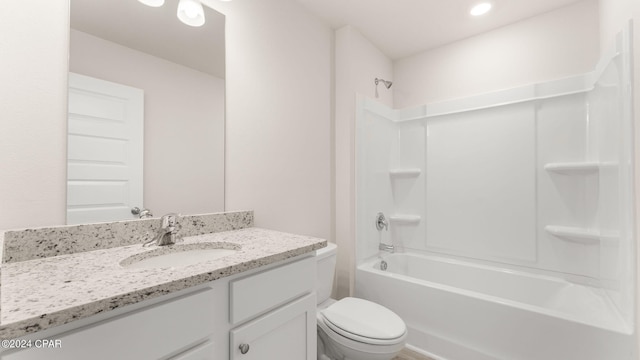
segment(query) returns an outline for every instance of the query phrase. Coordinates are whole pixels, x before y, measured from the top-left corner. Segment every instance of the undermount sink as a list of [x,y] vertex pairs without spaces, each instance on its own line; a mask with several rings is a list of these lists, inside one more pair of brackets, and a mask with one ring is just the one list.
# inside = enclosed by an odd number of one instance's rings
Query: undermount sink
[[151,268],[162,268],[186,266],[211,261],[237,253],[242,246],[233,243],[219,242],[212,243],[182,244],[165,246],[159,247],[153,250],[131,256],[121,261],[120,265],[125,268],[140,268],[144,269]]

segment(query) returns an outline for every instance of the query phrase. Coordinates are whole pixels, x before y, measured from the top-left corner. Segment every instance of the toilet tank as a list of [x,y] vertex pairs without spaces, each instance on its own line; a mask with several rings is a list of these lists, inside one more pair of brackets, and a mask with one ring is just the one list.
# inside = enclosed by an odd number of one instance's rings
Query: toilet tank
[[332,291],[337,257],[337,245],[328,242],[326,247],[318,250],[316,250],[317,272],[316,284],[317,300],[317,305],[329,299]]

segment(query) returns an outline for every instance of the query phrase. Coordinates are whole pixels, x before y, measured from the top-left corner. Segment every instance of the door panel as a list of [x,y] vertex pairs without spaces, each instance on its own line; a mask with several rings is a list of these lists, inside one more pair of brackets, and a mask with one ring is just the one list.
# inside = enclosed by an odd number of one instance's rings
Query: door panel
[[143,150],[144,94],[142,90],[82,75],[70,73],[69,78],[68,159],[67,185],[67,223],[72,224],[130,219],[136,218],[131,212],[132,207],[143,207]]

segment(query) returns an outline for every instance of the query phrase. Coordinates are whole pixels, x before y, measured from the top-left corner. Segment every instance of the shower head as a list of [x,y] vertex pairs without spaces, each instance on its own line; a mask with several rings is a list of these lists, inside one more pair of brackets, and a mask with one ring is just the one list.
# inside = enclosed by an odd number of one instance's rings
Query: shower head
[[375,78],[375,85],[378,85],[380,81],[381,81],[388,90],[392,85],[393,83],[391,81],[387,81],[383,79]]

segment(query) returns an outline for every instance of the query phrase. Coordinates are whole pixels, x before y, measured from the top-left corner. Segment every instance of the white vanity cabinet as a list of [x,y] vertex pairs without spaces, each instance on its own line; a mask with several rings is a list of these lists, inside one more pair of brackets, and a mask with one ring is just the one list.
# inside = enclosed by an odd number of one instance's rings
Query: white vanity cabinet
[[[51,339],[60,340],[61,348],[34,348],[18,350],[0,350],[0,360],[111,360],[115,359],[156,360],[218,360],[241,359],[316,360],[315,285],[315,257],[308,256],[297,260],[249,271],[145,302],[136,304],[26,336],[25,340]],[[245,355],[240,350],[241,343],[248,346]]]
[[273,269],[272,270],[230,282],[230,320],[233,326],[245,322],[230,331],[230,360],[274,359],[283,360],[316,360],[316,319],[315,272],[316,260],[312,257]]
[[217,351],[215,344],[211,341],[206,341],[206,342],[193,347],[182,353],[178,355],[172,357],[168,360],[205,360],[216,359],[220,358]]
[[[208,352],[214,354],[215,346],[209,338],[215,333],[216,308],[210,305],[215,301],[215,290],[210,288],[200,290],[193,293],[136,310],[102,321],[57,335],[52,335],[49,339],[60,340],[60,348],[37,348],[37,333],[35,339],[31,340],[34,347],[2,355],[2,360],[58,360],[81,359],[105,360],[120,359],[166,359],[189,350],[201,349],[195,353]],[[213,357],[189,356],[187,351],[183,357],[177,356],[181,360],[211,359]],[[221,347],[227,344],[216,344]]]
[[285,306],[256,319],[231,331],[230,336],[230,360],[262,360],[267,359],[290,360],[316,360],[316,299],[315,294],[309,294]]

